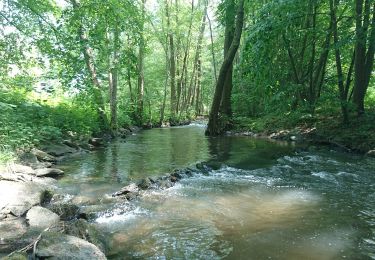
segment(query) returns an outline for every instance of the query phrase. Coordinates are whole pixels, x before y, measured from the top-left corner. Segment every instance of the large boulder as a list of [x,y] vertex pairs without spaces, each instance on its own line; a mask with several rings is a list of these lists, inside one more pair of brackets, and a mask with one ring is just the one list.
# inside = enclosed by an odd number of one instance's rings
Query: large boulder
[[139,194],[140,189],[139,188],[136,183],[132,183],[124,187],[119,191],[112,194],[112,197],[120,197],[118,196],[124,197],[129,200],[131,200],[137,197]]
[[45,162],[55,162],[58,160],[55,157],[45,152],[35,148],[33,149],[32,149],[31,153],[35,155],[36,156],[38,160]]
[[57,203],[52,205],[48,208],[59,216],[60,216],[60,219],[66,221],[72,220],[78,218],[80,214],[80,209],[77,205],[69,203]]
[[37,245],[35,254],[37,258],[46,259],[70,259],[93,260],[91,259],[101,260],[106,259],[105,255],[94,245],[82,239],[76,237],[55,232],[43,232],[41,238],[41,239]]
[[43,147],[43,150],[50,155],[58,157],[62,156],[76,152],[76,149],[64,144],[50,144]]
[[107,240],[104,234],[97,229],[96,229],[94,225],[90,223],[83,219],[80,219],[70,222],[65,226],[64,231],[67,235],[78,237],[87,241],[97,246],[102,252],[106,252],[108,248],[108,244],[106,240]]
[[35,172],[36,176],[39,177],[58,177],[63,175],[64,173],[65,172],[59,169],[53,168],[43,168],[41,169],[37,169]]
[[41,203],[46,200],[45,195],[49,194],[44,186],[42,185],[31,182],[22,182],[0,181],[0,213],[12,214],[15,216],[21,216],[25,213],[32,207]]
[[27,226],[25,221],[21,218],[16,218],[12,217],[14,218],[7,218],[1,221],[0,222],[0,252],[10,252],[13,246],[13,243],[17,242],[27,231]]
[[55,213],[45,208],[38,206],[34,206],[28,212],[27,211],[26,218],[28,222],[31,227],[44,228],[42,229],[48,228],[55,225],[59,223],[60,217]]
[[9,171],[12,173],[17,173],[31,175],[35,175],[35,171],[29,166],[27,166],[19,164],[11,164],[9,167]]

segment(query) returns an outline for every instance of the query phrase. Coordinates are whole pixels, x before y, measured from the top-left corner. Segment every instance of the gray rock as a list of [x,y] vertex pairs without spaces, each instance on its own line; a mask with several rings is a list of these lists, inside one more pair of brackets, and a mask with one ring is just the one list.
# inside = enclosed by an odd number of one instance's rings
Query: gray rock
[[9,166],[9,171],[13,173],[17,173],[31,175],[35,175],[35,171],[29,166],[27,166],[19,164],[13,164]]
[[56,203],[58,204],[54,204],[49,207],[50,210],[55,213],[59,216],[61,220],[70,220],[78,218],[78,217],[80,213],[80,208],[76,205],[69,203]]
[[27,212],[26,217],[26,218],[28,222],[31,227],[43,228],[44,229],[55,225],[59,223],[60,218],[58,215],[51,211],[45,208],[38,206],[34,206]]
[[10,255],[3,258],[1,259],[4,260],[27,260],[28,258],[27,254],[26,253],[16,252],[15,252]]
[[59,169],[53,168],[44,168],[42,169],[37,169],[35,172],[36,176],[41,177],[58,177],[63,175],[64,173],[65,172]]
[[0,206],[1,212],[7,212],[11,213],[16,216],[21,216],[29,210],[33,206],[40,204],[45,198],[44,198],[46,190],[42,185],[31,182],[19,183],[21,182],[0,181]]
[[94,146],[99,146],[103,145],[103,139],[101,138],[92,138],[90,139],[89,140],[89,144],[93,145]]
[[55,232],[44,232],[36,248],[36,257],[42,258],[55,259],[76,259],[89,260],[94,259],[99,260],[106,259],[105,255],[94,245],[82,239],[76,237]]
[[36,156],[38,160],[46,162],[55,162],[58,160],[55,157],[45,152],[35,148],[30,152]]
[[19,157],[20,162],[29,166],[34,165],[32,164],[37,164],[38,162],[38,160],[36,156],[31,152],[26,152],[22,153]]
[[371,150],[367,152],[366,155],[370,157],[375,157],[375,150]]
[[48,145],[43,147],[43,150],[50,155],[58,157],[61,156],[68,154],[74,153],[77,150],[64,144],[50,144]]
[[106,252],[108,249],[108,243],[107,243],[105,235],[95,228],[96,227],[83,219],[78,219],[78,220],[71,222],[66,226],[65,225],[65,230],[64,232],[68,235],[78,237],[87,241],[97,246],[102,252]]
[[26,223],[23,218],[7,218],[7,219],[0,221],[0,245],[8,243],[18,239],[19,238],[27,232],[27,228]]
[[131,193],[139,193],[139,189],[137,185],[134,183],[132,183],[124,187],[119,191],[114,193],[114,194],[111,195],[114,197],[115,197],[128,194]]
[[152,183],[150,179],[148,178],[143,178],[145,179],[141,179],[138,183],[137,185],[138,187],[139,188],[143,190],[145,190],[151,187]]

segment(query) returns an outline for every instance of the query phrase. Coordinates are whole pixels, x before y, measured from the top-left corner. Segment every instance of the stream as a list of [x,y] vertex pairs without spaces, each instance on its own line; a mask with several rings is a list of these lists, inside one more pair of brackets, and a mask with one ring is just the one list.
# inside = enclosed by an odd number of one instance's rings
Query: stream
[[[109,240],[108,259],[375,259],[375,160],[357,155],[351,155],[325,149],[303,149],[292,144],[237,136],[227,137],[204,137],[205,125],[193,124],[188,126],[141,131],[123,140],[118,140],[97,151],[67,160],[59,165],[67,174],[58,182],[62,192],[72,194],[86,202],[87,207],[96,207],[99,213],[93,223]],[[162,176],[175,170],[194,166],[200,162],[208,162],[219,166],[214,169],[185,178],[169,189],[145,191],[139,199],[131,202],[100,201],[104,194],[110,194],[133,181],[146,177]]]

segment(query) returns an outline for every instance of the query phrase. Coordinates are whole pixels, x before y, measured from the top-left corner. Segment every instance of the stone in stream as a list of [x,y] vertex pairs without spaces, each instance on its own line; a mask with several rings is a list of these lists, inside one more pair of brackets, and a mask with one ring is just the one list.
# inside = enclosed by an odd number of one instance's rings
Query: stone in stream
[[31,227],[44,228],[42,229],[48,228],[55,225],[59,222],[60,218],[58,215],[51,211],[45,208],[38,206],[34,206],[28,211],[26,215],[26,219]]
[[145,179],[141,179],[137,184],[138,188],[143,189],[141,190],[145,190],[151,187],[152,183],[153,182],[149,179],[151,178],[143,178]]
[[90,144],[96,147],[104,145],[103,144],[103,138],[93,138],[89,139],[89,144]]
[[29,166],[22,165],[18,164],[13,164],[9,166],[9,171],[12,173],[17,173],[29,175],[35,175],[35,171]]
[[42,150],[46,152],[48,154],[57,157],[63,156],[67,154],[70,154],[76,152],[76,149],[75,149],[64,144],[49,144],[44,146],[43,146]]
[[112,197],[116,197],[124,195],[133,194],[138,194],[139,192],[139,187],[134,183],[132,183],[124,187],[119,191],[112,194]]
[[52,204],[49,208],[52,212],[56,213],[60,218],[62,220],[67,221],[75,219],[79,217],[80,213],[80,209],[77,205],[69,203],[59,203],[55,204]]
[[37,258],[44,259],[74,259],[91,260],[93,259],[97,260],[101,260],[106,259],[104,253],[100,251],[98,247],[80,238],[55,232],[43,232],[41,236],[41,240],[37,243],[35,255]]
[[4,260],[26,260],[28,259],[28,255],[26,253],[20,252],[15,252],[10,255],[3,258],[1,259]]
[[375,157],[375,149],[373,150],[371,150],[366,153],[367,156],[371,157]]
[[45,196],[48,194],[47,190],[43,185],[37,184],[33,182],[27,182],[19,183],[21,182],[0,181],[0,213],[11,214],[18,217],[23,215],[32,207],[41,203],[46,200]]
[[22,237],[27,231],[27,226],[25,220],[21,218],[10,217],[0,221],[0,252],[8,252],[12,250],[13,248],[13,243],[17,242],[21,236]]
[[46,162],[52,162],[52,163],[57,161],[57,159],[53,156],[45,152],[35,148],[33,149],[32,149],[31,153],[35,155],[36,156],[38,160]]
[[65,234],[81,238],[93,244],[98,247],[101,251],[105,253],[108,249],[108,243],[107,239],[104,234],[99,231],[99,230],[95,228],[96,227],[83,219],[79,219],[69,223],[65,226],[64,231]]
[[64,173],[65,172],[59,169],[53,168],[43,168],[41,169],[37,169],[35,172],[36,176],[39,177],[58,177],[63,175]]

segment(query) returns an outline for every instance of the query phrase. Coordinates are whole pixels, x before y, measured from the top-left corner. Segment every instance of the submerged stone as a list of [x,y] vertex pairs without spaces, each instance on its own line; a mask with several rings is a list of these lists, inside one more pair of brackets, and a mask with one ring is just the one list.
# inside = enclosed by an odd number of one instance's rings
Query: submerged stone
[[55,232],[44,232],[42,235],[40,240],[37,245],[35,254],[37,258],[46,259],[44,258],[55,259],[72,259],[93,260],[91,259],[101,260],[106,259],[104,253],[100,251],[98,247],[80,238]]

